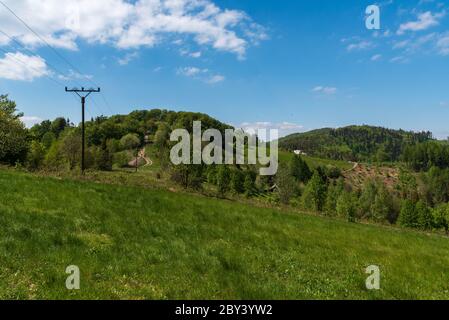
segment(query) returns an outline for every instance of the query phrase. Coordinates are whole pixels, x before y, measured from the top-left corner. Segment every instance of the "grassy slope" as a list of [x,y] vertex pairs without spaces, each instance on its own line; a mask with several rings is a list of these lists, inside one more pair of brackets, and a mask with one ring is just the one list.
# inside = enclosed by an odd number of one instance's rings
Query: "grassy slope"
[[[354,166],[352,164],[346,161],[335,160],[319,158],[315,157],[307,156],[301,156],[307,163],[310,168],[315,168],[319,166],[334,166],[344,171],[350,169]],[[283,150],[279,150],[279,158],[280,162],[285,162],[287,163],[294,155],[294,153],[292,152],[287,151]]]
[[[197,298],[280,298],[298,299],[329,298],[449,298],[449,239],[373,226],[358,225],[311,216],[283,213],[269,209],[254,208],[241,204],[161,191],[36,177],[22,173],[0,170],[0,298]],[[373,263],[382,267],[382,291],[370,293],[364,289],[364,268]],[[73,263],[81,268],[81,290],[76,292],[65,290],[65,268]]]

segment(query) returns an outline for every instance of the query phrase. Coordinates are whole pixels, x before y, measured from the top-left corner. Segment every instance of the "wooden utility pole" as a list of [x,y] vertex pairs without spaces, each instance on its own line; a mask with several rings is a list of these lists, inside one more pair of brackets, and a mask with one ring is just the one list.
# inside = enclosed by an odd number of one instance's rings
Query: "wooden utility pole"
[[75,93],[81,98],[82,116],[82,151],[81,170],[82,174],[84,174],[85,168],[85,105],[86,99],[90,94],[95,93],[99,93],[101,89],[100,88],[96,89],[87,89],[83,88],[79,89],[78,88],[68,89],[66,86],[65,91],[68,92]]

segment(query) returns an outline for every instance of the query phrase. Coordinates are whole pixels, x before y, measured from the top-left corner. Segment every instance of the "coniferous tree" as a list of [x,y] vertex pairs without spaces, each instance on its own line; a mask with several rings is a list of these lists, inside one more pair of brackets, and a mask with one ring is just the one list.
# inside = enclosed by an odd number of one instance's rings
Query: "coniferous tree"
[[336,207],[336,211],[338,216],[345,219],[349,222],[355,222],[356,220],[356,215],[357,211],[356,207],[357,203],[357,199],[355,195],[351,192],[343,191],[338,198]]
[[292,159],[290,161],[290,173],[297,181],[305,183],[311,178],[312,174],[309,167],[305,161],[298,155],[294,155]]
[[245,177],[242,171],[238,169],[236,169],[232,171],[231,176],[231,188],[234,193],[239,194],[240,194],[244,193],[245,189],[244,188],[244,181]]
[[218,191],[221,196],[223,196],[229,191],[230,187],[231,174],[230,170],[227,165],[220,165],[218,169],[217,176],[217,181]]
[[445,230],[446,234],[449,234],[449,205],[447,204],[442,204],[433,209],[432,214],[435,228]]
[[278,170],[276,177],[276,184],[278,188],[278,193],[280,202],[284,204],[289,204],[291,199],[298,193],[297,186],[297,182],[295,178],[290,174],[289,168],[281,164]]
[[326,197],[326,184],[323,180],[320,174],[316,170],[311,179],[308,183],[301,198],[301,203],[304,208],[308,210],[318,211],[322,211]]
[[418,218],[417,211],[415,205],[412,201],[408,200],[404,200],[402,203],[399,217],[398,221],[399,225],[406,227],[413,228],[417,228],[418,226]]
[[416,204],[416,212],[418,219],[418,227],[421,229],[426,230],[430,230],[432,227],[433,221],[433,217],[430,209],[426,204],[426,203],[421,200]]

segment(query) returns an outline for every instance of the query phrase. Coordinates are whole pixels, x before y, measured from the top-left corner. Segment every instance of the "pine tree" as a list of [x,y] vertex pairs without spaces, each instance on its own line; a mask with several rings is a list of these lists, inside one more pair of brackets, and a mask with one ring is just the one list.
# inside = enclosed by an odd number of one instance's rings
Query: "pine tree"
[[256,191],[255,181],[256,179],[256,174],[249,170],[245,172],[245,178],[244,183],[245,195],[248,197],[250,197],[254,195]]
[[230,170],[227,165],[220,165],[217,174],[217,181],[218,191],[221,196],[223,196],[229,191],[230,187],[231,174]]
[[355,222],[356,220],[356,208],[357,200],[354,194],[345,191],[341,193],[341,194],[338,198],[336,208],[337,215],[342,218],[347,219],[348,222]]
[[433,215],[433,219],[435,227],[435,228],[440,229],[444,229],[447,235],[448,233],[449,235],[449,205],[447,204],[442,204],[435,208],[434,208],[432,213]]
[[305,183],[310,180],[312,174],[309,167],[305,161],[298,155],[294,155],[290,162],[289,167],[290,165],[290,173],[297,181]]
[[404,200],[402,203],[399,217],[398,222],[401,226],[412,228],[414,228],[418,227],[418,220],[417,211],[415,206],[413,202],[409,200]]
[[291,199],[297,192],[297,182],[293,176],[291,175],[289,170],[286,166],[281,164],[278,170],[276,177],[276,184],[278,188],[278,193],[280,202],[284,204],[289,204]]
[[326,197],[326,184],[321,177],[319,173],[315,171],[311,179],[308,183],[304,191],[301,201],[303,207],[308,210],[318,211],[322,211]]
[[245,177],[241,170],[237,169],[235,170],[233,170],[231,176],[231,187],[232,191],[238,194],[240,194],[244,193],[245,189],[244,188],[244,181]]
[[416,208],[418,219],[418,227],[421,229],[425,230],[429,230],[432,228],[433,220],[432,214],[431,211],[427,205],[421,200],[417,202]]
[[338,199],[343,192],[345,191],[344,180],[343,178],[339,178],[335,184],[332,184],[328,187],[327,194],[324,207],[324,211],[326,215],[328,215],[333,216],[337,214],[337,203]]
[[377,196],[376,194],[374,202],[371,207],[372,219],[377,222],[384,222],[388,220],[392,222],[391,220],[393,208],[392,203],[392,199],[388,191],[382,184],[378,189]]

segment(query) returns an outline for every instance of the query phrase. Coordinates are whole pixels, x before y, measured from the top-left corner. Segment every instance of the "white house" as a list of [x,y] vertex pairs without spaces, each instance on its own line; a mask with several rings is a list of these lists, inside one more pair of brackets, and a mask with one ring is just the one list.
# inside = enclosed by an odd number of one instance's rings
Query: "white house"
[[294,153],[297,155],[302,155],[307,156],[307,153],[306,153],[301,150],[294,150]]

